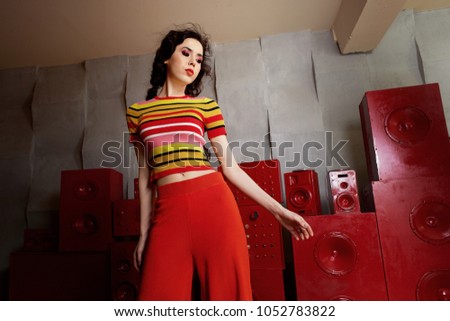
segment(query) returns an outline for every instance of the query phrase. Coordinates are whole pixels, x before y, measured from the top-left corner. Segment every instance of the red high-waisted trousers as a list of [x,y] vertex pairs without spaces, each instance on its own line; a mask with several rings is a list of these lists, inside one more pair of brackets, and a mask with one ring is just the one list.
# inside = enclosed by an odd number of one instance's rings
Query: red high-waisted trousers
[[202,300],[252,300],[248,251],[245,232],[236,202],[221,173],[213,173],[185,181],[168,184],[158,187],[158,196],[152,218],[152,224],[144,255],[139,300],[191,300],[193,273],[197,271],[200,282]]

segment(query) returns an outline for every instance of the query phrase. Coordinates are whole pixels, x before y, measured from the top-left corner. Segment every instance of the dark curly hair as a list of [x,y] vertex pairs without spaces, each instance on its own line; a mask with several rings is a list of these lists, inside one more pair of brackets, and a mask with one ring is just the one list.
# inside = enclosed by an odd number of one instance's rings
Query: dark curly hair
[[166,80],[167,72],[167,68],[164,62],[170,59],[176,48],[180,44],[187,38],[192,38],[198,40],[201,44],[203,48],[203,58],[200,71],[196,79],[186,87],[185,94],[191,96],[195,97],[200,94],[202,87],[202,79],[204,75],[211,76],[211,68],[210,64],[211,50],[208,37],[197,24],[190,24],[178,30],[171,30],[163,39],[159,48],[156,52],[152,69],[150,83],[151,87],[148,89],[146,99],[149,100],[156,96],[159,88],[163,86]]

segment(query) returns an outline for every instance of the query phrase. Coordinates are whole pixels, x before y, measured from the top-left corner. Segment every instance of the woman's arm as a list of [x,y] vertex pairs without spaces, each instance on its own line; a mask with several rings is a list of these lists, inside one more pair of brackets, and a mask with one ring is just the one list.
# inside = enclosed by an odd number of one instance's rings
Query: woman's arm
[[150,222],[152,206],[152,191],[149,185],[149,180],[150,170],[147,163],[145,149],[143,145],[135,142],[137,160],[139,168],[138,173],[139,202],[140,206],[140,235],[138,243],[134,252],[134,266],[139,271],[142,259],[142,256],[150,227]]
[[244,172],[236,162],[228,145],[228,141],[225,135],[221,135],[210,139],[216,155],[217,156],[224,174],[228,180],[248,196],[273,214],[278,221],[297,239],[307,239],[313,235],[312,227],[299,215],[285,208],[262,189]]

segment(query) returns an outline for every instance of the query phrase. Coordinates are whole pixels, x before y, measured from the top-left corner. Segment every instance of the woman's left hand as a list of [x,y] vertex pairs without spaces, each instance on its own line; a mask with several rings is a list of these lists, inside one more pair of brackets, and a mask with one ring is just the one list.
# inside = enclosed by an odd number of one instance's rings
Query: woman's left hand
[[308,239],[313,236],[313,231],[310,225],[299,215],[281,206],[281,207],[278,213],[274,213],[275,218],[298,240],[300,239],[304,240]]
[[310,226],[300,215],[288,210],[279,203],[265,191],[237,164],[227,140],[226,134],[210,138],[215,153],[220,164],[224,175],[233,185],[260,205],[273,214],[276,218],[297,240],[301,239],[304,240],[313,236],[313,232]]

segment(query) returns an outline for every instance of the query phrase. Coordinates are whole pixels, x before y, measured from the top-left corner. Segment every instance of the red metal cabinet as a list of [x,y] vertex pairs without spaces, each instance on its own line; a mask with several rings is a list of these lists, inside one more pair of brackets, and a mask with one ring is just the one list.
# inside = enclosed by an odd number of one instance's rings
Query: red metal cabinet
[[[388,289],[390,300],[413,300],[432,297],[429,289],[435,286],[441,289],[448,289],[449,281],[449,273],[433,276],[433,271],[450,270],[450,187],[448,177],[438,178],[423,178],[419,177],[415,179],[407,179],[381,182],[373,182],[373,192],[376,208]],[[435,298],[440,297],[436,293]],[[445,297],[442,293],[441,297]]]
[[361,212],[356,175],[355,170],[338,170],[334,171],[329,171],[329,181],[330,185],[332,206],[333,213],[357,213]]
[[298,300],[388,300],[375,213],[360,213],[351,215],[341,214],[311,216],[306,218],[314,231],[314,236],[308,240],[302,241],[293,240],[294,267],[295,273],[297,296]]
[[443,173],[449,173],[449,156],[448,135],[442,103],[438,84],[428,84],[416,86],[405,87],[365,92],[366,93],[360,105],[360,112],[370,181],[387,180],[401,178],[439,176]]
[[98,250],[108,250],[112,237],[112,202],[123,198],[123,178],[120,172],[110,169],[91,169],[87,170],[70,170],[61,172],[60,208],[59,227],[59,251]]

